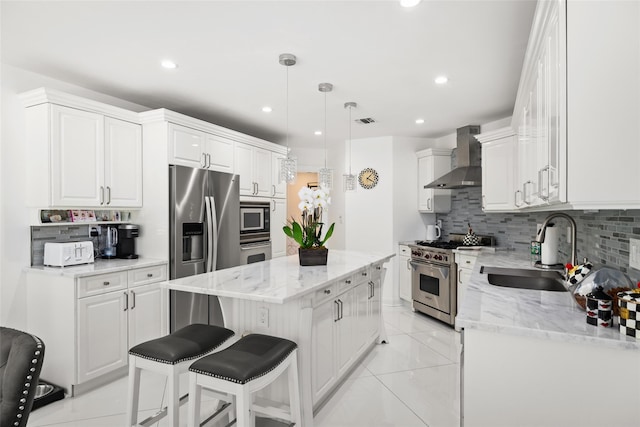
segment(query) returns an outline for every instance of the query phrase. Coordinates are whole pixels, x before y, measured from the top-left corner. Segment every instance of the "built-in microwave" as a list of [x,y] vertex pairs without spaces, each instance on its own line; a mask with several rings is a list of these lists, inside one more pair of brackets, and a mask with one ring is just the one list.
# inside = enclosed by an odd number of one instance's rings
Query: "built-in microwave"
[[266,241],[270,240],[270,202],[240,202],[240,239],[241,243]]

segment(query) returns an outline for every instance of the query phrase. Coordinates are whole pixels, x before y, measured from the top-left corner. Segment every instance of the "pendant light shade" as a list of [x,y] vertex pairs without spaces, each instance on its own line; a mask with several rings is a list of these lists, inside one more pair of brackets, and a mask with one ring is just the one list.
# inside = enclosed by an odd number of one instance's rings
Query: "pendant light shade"
[[289,79],[288,75],[289,67],[295,65],[297,61],[296,55],[284,53],[279,56],[279,63],[285,66],[287,71],[286,76],[286,142],[287,154],[285,158],[281,159],[280,164],[280,171],[279,176],[280,182],[284,182],[291,183],[295,182],[297,174],[297,158],[291,155],[289,144]]
[[353,102],[347,102],[344,104],[344,108],[349,110],[349,137],[348,141],[349,161],[349,172],[343,175],[343,185],[345,191],[352,191],[356,190],[357,186],[356,175],[352,174],[351,167],[351,139],[352,141],[351,132],[351,125],[352,121],[351,116],[351,110],[357,107],[357,103]]
[[326,138],[327,130],[327,105],[326,96],[327,92],[331,92],[334,86],[330,83],[319,83],[319,91],[324,93],[324,150],[325,152],[324,167],[319,169],[318,174],[318,180],[320,187],[324,187],[328,189],[331,189],[333,185],[333,170],[327,167],[327,136]]

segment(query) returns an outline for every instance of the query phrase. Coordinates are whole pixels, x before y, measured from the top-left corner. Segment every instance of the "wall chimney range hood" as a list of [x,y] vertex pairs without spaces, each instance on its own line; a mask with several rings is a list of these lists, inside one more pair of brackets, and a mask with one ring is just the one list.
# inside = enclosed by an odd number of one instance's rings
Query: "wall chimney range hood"
[[480,134],[480,125],[468,125],[457,129],[457,146],[456,155],[458,167],[432,182],[424,186],[424,188],[447,189],[457,189],[461,188],[481,186],[482,182],[482,178],[480,154],[480,144],[473,135]]

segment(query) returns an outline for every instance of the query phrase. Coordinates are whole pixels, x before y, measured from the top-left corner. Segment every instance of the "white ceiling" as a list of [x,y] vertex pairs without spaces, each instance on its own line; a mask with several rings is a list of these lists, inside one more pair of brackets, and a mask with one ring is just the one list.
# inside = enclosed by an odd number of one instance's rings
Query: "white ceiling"
[[[278,63],[279,53],[293,53],[299,62],[289,69],[289,142],[292,147],[308,147],[323,143],[323,136],[314,136],[314,130],[324,130],[324,95],[318,91],[318,83],[331,82],[335,89],[327,95],[327,139],[330,144],[347,139],[349,130],[348,112],[342,107],[347,100],[359,103],[351,118],[373,117],[377,123],[352,126],[352,138],[383,136],[439,137],[467,124],[484,123],[511,115],[536,1],[516,0],[483,1],[425,0],[414,9],[401,8],[396,0],[362,1],[101,1],[1,1],[2,62],[152,108],[166,108],[275,142],[286,142],[286,68]],[[164,70],[158,63],[167,57],[180,64],[176,70]],[[450,83],[441,87],[434,83],[435,76],[446,73]],[[274,107],[269,115],[260,110],[265,104]],[[426,121],[421,125],[414,124],[417,117]]]

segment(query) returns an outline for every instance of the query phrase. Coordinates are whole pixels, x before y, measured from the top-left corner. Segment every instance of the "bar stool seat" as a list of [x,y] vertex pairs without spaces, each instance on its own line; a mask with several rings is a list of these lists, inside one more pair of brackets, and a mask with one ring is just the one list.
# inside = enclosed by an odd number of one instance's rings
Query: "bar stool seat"
[[[199,418],[202,387],[226,394],[235,405],[237,426],[242,427],[255,425],[255,412],[294,422],[296,426],[300,425],[301,415],[298,376],[297,353],[297,344],[289,340],[277,337],[259,334],[251,334],[242,338],[227,348],[199,359],[190,366],[189,400],[189,426],[198,426],[200,422]],[[288,383],[290,404],[287,412],[275,407],[259,407],[253,404],[252,394],[270,384],[286,370],[288,371]]]
[[127,421],[130,426],[137,425],[137,418],[140,383],[140,374],[143,369],[166,375],[168,379],[168,391],[167,408],[149,419],[142,422],[144,424],[155,422],[168,414],[173,425],[179,425],[179,407],[181,403],[179,396],[179,375],[186,372],[193,360],[225,347],[229,345],[234,334],[232,330],[212,325],[198,324],[192,324],[178,330],[169,335],[141,343],[129,349],[129,395],[127,411]]

